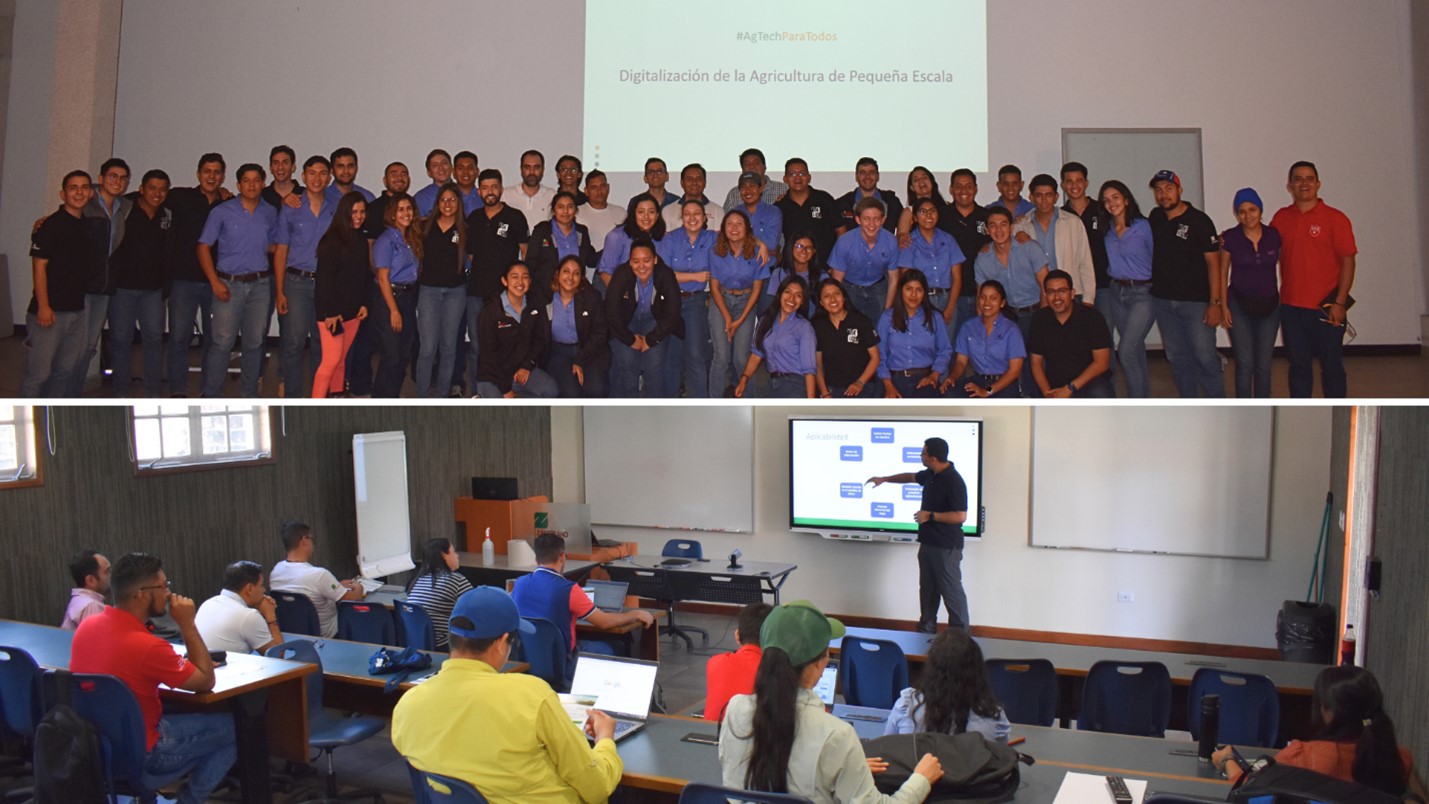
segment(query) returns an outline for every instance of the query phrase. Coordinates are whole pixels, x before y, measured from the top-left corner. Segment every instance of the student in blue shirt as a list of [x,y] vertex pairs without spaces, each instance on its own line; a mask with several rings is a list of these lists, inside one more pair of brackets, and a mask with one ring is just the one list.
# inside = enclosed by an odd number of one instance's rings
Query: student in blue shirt
[[349,147],[340,147],[332,152],[329,158],[333,182],[327,189],[328,199],[335,203],[348,192],[357,192],[361,194],[365,202],[370,203],[375,200],[375,194],[355,183],[358,172],[358,158],[355,150]]
[[1123,369],[1120,373],[1126,382],[1128,399],[1149,397],[1149,381],[1145,340],[1156,317],[1151,292],[1151,272],[1154,247],[1151,227],[1141,212],[1134,196],[1123,182],[1112,180],[1104,183],[1099,191],[1100,203],[1108,223],[1104,228],[1110,286],[1104,291],[1109,296],[1113,322],[1118,336],[1117,359]]
[[980,286],[989,279],[997,279],[1005,287],[1009,310],[1014,314],[1025,341],[1030,328],[1032,314],[1046,303],[1042,286],[1048,271],[1048,260],[1040,244],[1033,239],[1021,244],[1012,238],[1012,215],[1005,207],[989,207],[986,224],[989,236],[992,240],[992,248],[978,255],[975,261],[974,277]]
[[735,208],[726,214],[714,246],[711,261],[709,324],[712,346],[708,394],[713,398],[725,397],[731,384],[731,368],[746,364],[750,351],[756,302],[770,274],[768,264],[760,255],[750,229],[748,217],[742,208]]
[[859,226],[840,237],[828,259],[829,273],[843,285],[852,305],[872,321],[876,321],[894,304],[896,283],[899,275],[897,238],[883,228],[886,210],[881,200],[866,196],[855,205],[855,216]]
[[204,397],[219,397],[222,392],[231,351],[241,335],[242,351],[241,396],[255,399],[259,394],[263,340],[266,336],[272,311],[272,288],[268,261],[272,248],[276,216],[274,208],[260,199],[266,180],[265,170],[256,164],[248,163],[236,172],[240,195],[215,207],[209,215],[198,241],[197,256],[213,292],[212,319],[213,333],[207,354],[203,393]]
[[464,150],[459,152],[453,157],[451,175],[461,195],[463,208],[468,217],[477,209],[483,208],[484,204],[478,184],[478,177],[480,173],[478,157],[473,152]]
[[1020,380],[1027,354],[1023,337],[1017,325],[1005,316],[1006,302],[1004,287],[996,280],[988,280],[981,285],[977,296],[979,317],[964,322],[956,337],[956,359],[943,384],[943,395],[953,398],[1017,398],[1021,396]]
[[[762,313],[777,297],[778,289],[788,276],[797,276],[803,280],[807,289],[816,288],[828,270],[811,235],[797,230],[786,242],[786,247],[779,265],[773,268],[763,297],[765,301],[755,315]],[[818,308],[812,293],[807,293],[806,314],[811,320]]]
[[932,198],[923,198],[916,203],[914,213],[916,229],[910,232],[910,243],[899,251],[899,268],[915,268],[923,272],[928,279],[930,300],[943,316],[945,324],[951,329],[956,311],[955,301],[960,295],[965,257],[952,235],[938,227],[941,209]]
[[318,242],[331,226],[340,196],[334,200],[329,194],[330,164],[327,158],[317,154],[304,161],[302,179],[305,190],[297,207],[282,205],[278,211],[273,262],[275,308],[279,318],[280,336],[280,372],[284,386],[284,396],[305,398],[313,372],[303,370],[303,348],[311,343],[313,367],[321,364],[322,350],[314,308],[314,300]]
[[762,199],[761,184],[763,177],[754,172],[746,172],[739,177],[737,188],[742,202],[740,207],[746,214],[749,219],[751,235],[764,246],[772,262],[777,262],[783,226],[783,215],[778,207],[766,202]]
[[780,284],[777,294],[778,305],[758,318],[752,343],[752,351],[734,391],[735,398],[743,398],[748,384],[762,361],[767,360],[770,377],[770,398],[816,398],[815,334],[806,312],[807,286],[802,278],[796,275],[786,277]]
[[548,309],[551,326],[551,342],[545,370],[556,381],[562,398],[603,398],[607,395],[610,363],[609,335],[602,299],[586,278],[582,260],[574,255],[562,259],[557,269],[553,297]]
[[642,237],[631,244],[629,260],[612,274],[605,301],[612,359],[611,395],[620,398],[659,398],[667,395],[664,386],[664,353],[670,337],[683,335],[678,283],[669,267],[660,262],[654,244]]
[[595,281],[598,290],[604,290],[616,268],[628,261],[631,245],[637,238],[645,238],[657,244],[666,236],[666,229],[657,201],[647,193],[642,193],[631,199],[624,224],[610,231],[605,240],[599,259]]
[[[466,219],[456,185],[448,183],[438,194],[432,215],[424,219],[422,227],[422,264],[419,281],[417,323],[419,331],[418,357],[414,376],[417,396],[436,397],[455,369],[460,328],[467,312],[466,235]],[[441,363],[433,370],[439,354]]]
[[951,360],[952,348],[942,317],[927,298],[927,280],[920,270],[910,269],[902,273],[897,286],[897,300],[891,309],[884,313],[878,324],[881,358],[877,372],[884,385],[886,398],[935,398],[939,396],[941,379]]
[[560,393],[556,381],[540,367],[545,361],[551,330],[544,307],[529,294],[532,279],[530,270],[524,262],[517,261],[507,266],[501,280],[504,290],[488,300],[477,315],[476,332],[479,343],[478,370],[474,379],[478,395],[483,398],[554,398]]
[[452,158],[446,150],[438,148],[429,152],[425,163],[428,176],[432,179],[432,183],[415,193],[414,199],[419,217],[426,218],[431,214],[435,206],[437,195],[441,188],[451,181],[453,170]]
[[374,398],[399,398],[416,331],[419,267],[421,259],[422,239],[414,199],[404,191],[392,195],[384,211],[385,228],[373,244],[372,261],[377,274],[377,293],[369,307],[380,351],[380,357],[372,392]]
[[681,228],[669,232],[657,245],[657,251],[662,261],[671,268],[680,284],[681,308],[685,331],[684,337],[671,344],[666,355],[665,387],[672,397],[678,396],[682,378],[686,395],[690,398],[707,398],[711,352],[709,318],[709,295],[710,261],[717,235],[707,229],[707,208],[700,198],[684,200],[680,205]]
[[999,206],[1011,212],[1014,220],[1020,218],[1033,211],[1034,205],[1028,200],[1021,196],[1024,186],[1024,182],[1021,169],[1017,165],[1008,164],[999,169],[997,186],[999,193],[999,199],[989,206]]

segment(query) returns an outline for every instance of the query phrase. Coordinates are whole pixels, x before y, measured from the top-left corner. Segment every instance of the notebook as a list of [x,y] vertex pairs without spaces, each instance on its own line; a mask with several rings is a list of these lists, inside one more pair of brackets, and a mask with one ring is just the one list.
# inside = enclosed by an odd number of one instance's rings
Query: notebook
[[616,720],[614,739],[617,743],[643,728],[648,717],[655,685],[658,662],[586,653],[578,653],[570,692],[559,696],[564,707],[574,723],[581,728],[586,723],[588,710],[593,708],[604,712]]
[[592,580],[587,582],[587,587],[592,594],[593,601],[598,609],[608,612],[620,612],[624,610],[624,603],[629,584],[622,581],[612,581]]

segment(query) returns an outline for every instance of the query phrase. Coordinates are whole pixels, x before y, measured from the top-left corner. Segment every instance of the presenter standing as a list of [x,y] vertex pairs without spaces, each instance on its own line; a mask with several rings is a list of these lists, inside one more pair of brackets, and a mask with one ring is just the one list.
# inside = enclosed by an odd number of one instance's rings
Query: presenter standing
[[918,543],[920,616],[917,631],[935,633],[940,599],[948,609],[951,627],[970,629],[966,595],[961,582],[961,563],[964,541],[961,526],[967,517],[967,491],[965,482],[948,459],[949,447],[945,439],[934,437],[926,440],[921,455],[924,471],[869,478],[866,482],[876,487],[884,483],[919,484],[923,488],[920,509],[913,515],[918,524]]

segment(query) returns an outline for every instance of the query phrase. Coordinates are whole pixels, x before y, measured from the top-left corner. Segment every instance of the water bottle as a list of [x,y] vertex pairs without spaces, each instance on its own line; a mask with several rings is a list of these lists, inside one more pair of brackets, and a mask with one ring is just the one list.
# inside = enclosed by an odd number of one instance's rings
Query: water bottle
[[1345,666],[1354,665],[1356,656],[1356,637],[1352,624],[1346,624],[1340,647],[1340,659],[1339,664]]
[[485,531],[485,537],[482,546],[482,562],[483,566],[492,566],[495,562],[495,556],[494,543],[491,538],[491,532],[488,526]]
[[1211,757],[1217,746],[1219,738],[1219,724],[1220,702],[1219,695],[1207,694],[1201,699],[1201,722],[1200,727],[1201,733],[1198,748],[1198,761],[1207,763],[1211,761]]

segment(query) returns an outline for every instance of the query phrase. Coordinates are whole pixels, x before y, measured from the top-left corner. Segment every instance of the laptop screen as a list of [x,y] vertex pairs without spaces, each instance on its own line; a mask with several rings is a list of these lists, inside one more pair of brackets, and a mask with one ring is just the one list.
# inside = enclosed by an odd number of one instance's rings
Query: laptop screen
[[654,662],[581,653],[578,657],[570,692],[574,696],[595,699],[594,707],[617,717],[643,719],[648,716],[655,683],[658,664]]
[[628,582],[591,580],[588,584],[594,593],[594,603],[598,608],[614,610],[623,608],[628,588]]

